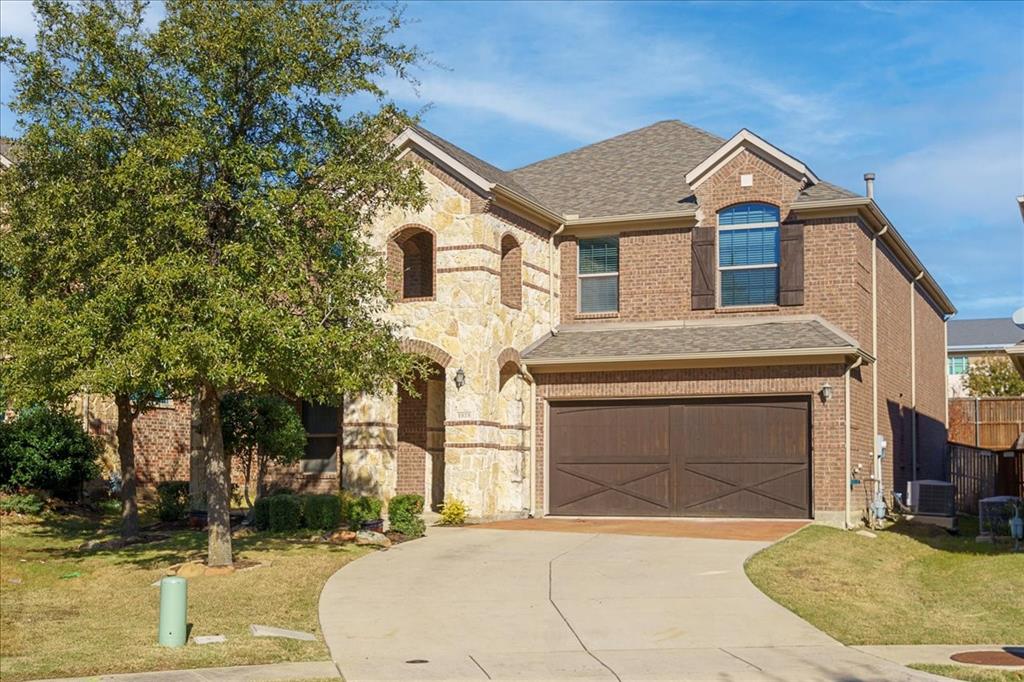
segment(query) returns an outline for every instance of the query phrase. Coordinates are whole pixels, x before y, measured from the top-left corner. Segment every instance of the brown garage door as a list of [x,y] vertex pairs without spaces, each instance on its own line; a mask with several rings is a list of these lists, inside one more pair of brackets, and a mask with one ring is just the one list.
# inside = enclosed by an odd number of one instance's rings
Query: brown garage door
[[552,403],[550,413],[550,513],[572,515],[792,517],[808,518],[810,510],[809,401],[805,398],[572,402]]

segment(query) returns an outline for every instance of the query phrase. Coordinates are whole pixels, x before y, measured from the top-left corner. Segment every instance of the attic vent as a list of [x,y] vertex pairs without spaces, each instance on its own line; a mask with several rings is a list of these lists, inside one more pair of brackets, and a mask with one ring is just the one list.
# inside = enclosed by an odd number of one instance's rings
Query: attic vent
[[753,174],[740,174],[740,183],[741,187],[753,187]]

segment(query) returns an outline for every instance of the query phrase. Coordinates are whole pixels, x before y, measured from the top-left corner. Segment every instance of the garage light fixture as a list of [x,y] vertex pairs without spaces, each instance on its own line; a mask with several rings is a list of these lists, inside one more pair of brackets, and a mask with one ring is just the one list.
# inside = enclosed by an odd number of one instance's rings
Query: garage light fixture
[[820,389],[819,394],[823,403],[827,403],[830,399],[832,397],[833,389],[827,381]]

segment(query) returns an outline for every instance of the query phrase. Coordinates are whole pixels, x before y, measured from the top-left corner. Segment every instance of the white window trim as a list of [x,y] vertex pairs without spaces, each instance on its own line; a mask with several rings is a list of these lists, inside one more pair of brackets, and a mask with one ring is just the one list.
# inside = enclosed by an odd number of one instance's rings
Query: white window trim
[[[585,312],[581,310],[582,298],[582,288],[579,284],[579,280],[586,278],[609,278],[613,277],[618,281],[620,271],[597,273],[580,273],[579,269],[581,262],[579,244],[577,241],[577,300],[576,313],[579,315],[603,315],[618,314],[619,310],[619,296],[620,292],[617,285],[617,293],[616,304],[614,310],[596,311],[589,311]],[[613,235],[618,248],[619,239],[618,235]]]
[[[726,305],[722,301],[722,280],[721,275],[723,271],[738,270],[767,269],[779,269],[780,265],[778,255],[776,262],[772,264],[744,265],[736,266],[721,266],[720,261],[720,253],[719,232],[732,230],[773,228],[780,229],[780,221],[763,222],[734,225],[716,225],[714,248],[715,258],[715,272],[716,280],[715,284],[716,308],[721,309],[733,310],[747,308],[761,308],[778,306],[778,299],[773,303],[750,303]],[[720,219],[720,213],[716,217],[716,224]],[[775,294],[778,297],[778,289]]]

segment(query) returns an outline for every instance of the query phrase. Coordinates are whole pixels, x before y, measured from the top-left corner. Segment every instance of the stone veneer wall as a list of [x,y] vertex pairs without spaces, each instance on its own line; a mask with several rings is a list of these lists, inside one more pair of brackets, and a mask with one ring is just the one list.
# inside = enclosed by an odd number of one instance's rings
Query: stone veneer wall
[[[382,255],[388,252],[388,240],[409,225],[423,226],[435,234],[435,285],[432,300],[397,302],[388,316],[427,355],[445,356],[443,384],[433,390],[443,397],[443,418],[440,406],[428,409],[432,423],[427,450],[444,450],[445,495],[466,501],[471,515],[487,517],[521,515],[529,508],[529,446],[520,403],[530,389],[517,374],[501,382],[499,356],[507,349],[522,349],[550,330],[548,232],[491,205],[435,166],[419,158],[430,200],[421,211],[393,211],[374,223],[369,240]],[[398,397],[356,396],[345,409],[343,487],[388,497],[411,488],[405,469],[399,474],[400,461],[417,468],[408,472],[413,478],[423,478],[420,491],[429,491],[431,468],[422,457],[415,466],[400,450]],[[521,307],[502,305],[502,238],[511,235],[519,245]],[[453,377],[461,367],[467,381],[457,389]],[[506,283],[506,303],[511,297]]]

